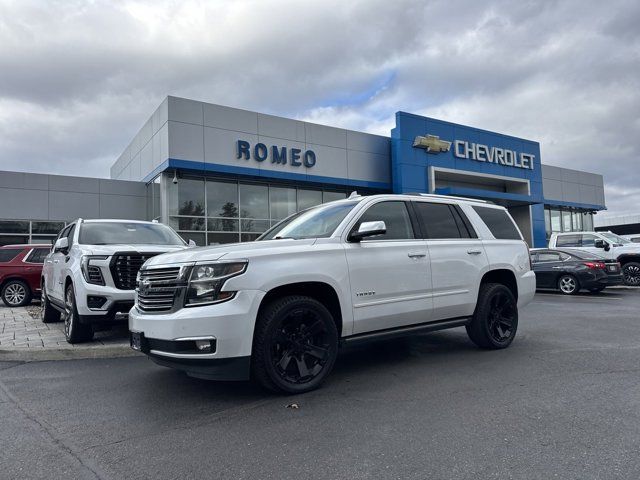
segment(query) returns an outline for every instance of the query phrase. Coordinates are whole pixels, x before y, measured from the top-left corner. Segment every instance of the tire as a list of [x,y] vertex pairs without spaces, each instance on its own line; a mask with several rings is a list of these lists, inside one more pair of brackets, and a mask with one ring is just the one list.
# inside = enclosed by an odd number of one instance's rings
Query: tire
[[252,377],[265,388],[273,391],[294,394],[308,392],[319,387],[332,370],[337,356],[339,336],[334,319],[326,307],[314,299],[304,296],[288,296],[272,301],[259,315],[256,323],[251,360]]
[[624,280],[624,284],[628,286],[640,286],[640,263],[634,262],[627,262],[622,267],[623,276]]
[[561,276],[558,280],[557,285],[558,289],[562,294],[569,295],[574,295],[578,293],[580,289],[580,285],[576,277],[572,275],[567,274]]
[[1,294],[2,299],[6,306],[11,308],[15,308],[27,305],[31,303],[32,295],[31,290],[28,285],[28,284],[21,280],[10,280],[3,286]]
[[602,286],[601,287],[597,287],[589,289],[590,292],[593,293],[598,293],[604,290],[607,287]]
[[518,315],[517,302],[511,290],[503,284],[491,283],[485,283],[480,286],[477,306],[470,324],[466,326],[467,333],[472,342],[479,347],[485,349],[502,349],[508,347],[512,342],[516,335],[518,323]]
[[53,307],[50,302],[47,296],[46,291],[46,287],[43,281],[41,293],[41,312],[40,316],[43,323],[50,323],[59,322],[61,318],[61,312]]
[[92,340],[94,331],[90,325],[85,325],[80,323],[79,315],[77,310],[73,285],[69,284],[66,289],[65,296],[64,331],[67,342],[71,344],[84,342]]

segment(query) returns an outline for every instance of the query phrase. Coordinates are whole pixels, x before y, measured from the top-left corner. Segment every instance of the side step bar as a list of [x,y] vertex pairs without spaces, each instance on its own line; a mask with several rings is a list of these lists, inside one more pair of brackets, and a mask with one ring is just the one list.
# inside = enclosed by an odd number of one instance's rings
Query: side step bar
[[365,342],[398,337],[407,336],[412,334],[429,332],[458,327],[465,326],[470,323],[472,317],[457,317],[457,318],[442,320],[387,329],[353,335],[342,338],[341,345],[352,345]]

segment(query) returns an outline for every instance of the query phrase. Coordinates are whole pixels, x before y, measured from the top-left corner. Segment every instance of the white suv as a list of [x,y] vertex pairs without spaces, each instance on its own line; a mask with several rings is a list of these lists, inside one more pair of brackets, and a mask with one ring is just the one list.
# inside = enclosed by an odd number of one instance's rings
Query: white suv
[[621,266],[625,284],[631,286],[640,286],[640,244],[620,236],[611,232],[591,232],[552,233],[549,242],[549,248],[565,248],[578,249],[601,255],[608,259],[617,261]]
[[186,248],[186,244],[170,227],[153,222],[122,220],[87,220],[79,219],[64,228],[59,235],[52,251],[45,259],[42,271],[41,285],[42,293],[42,322],[58,322],[63,315],[65,335],[68,342],[73,343],[91,340],[95,328],[108,326],[128,313],[134,302],[135,279],[141,265],[148,259],[158,254]]
[[365,197],[354,195],[347,199],[317,206],[293,215],[268,230],[256,242],[201,248],[157,256],[147,261],[140,270],[136,303],[129,316],[132,348],[144,352],[158,364],[186,371],[191,376],[209,379],[255,379],[267,388],[296,394],[316,388],[331,371],[340,345],[393,336],[465,326],[471,340],[481,348],[505,348],[513,341],[518,324],[518,309],[532,300],[536,287],[527,246],[505,208],[479,201],[431,195],[377,195]]

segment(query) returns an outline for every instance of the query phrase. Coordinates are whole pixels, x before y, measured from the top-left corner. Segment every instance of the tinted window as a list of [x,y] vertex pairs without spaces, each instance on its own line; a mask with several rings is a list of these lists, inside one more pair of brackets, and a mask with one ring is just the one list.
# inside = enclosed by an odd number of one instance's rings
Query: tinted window
[[45,257],[50,253],[50,249],[46,248],[35,248],[30,254],[27,258],[26,261],[30,263],[36,263],[40,264],[44,262]]
[[[92,245],[109,244],[121,244],[138,245],[142,244],[165,245],[184,245],[179,236],[167,226],[160,224],[128,223],[121,222],[94,222],[90,223],[83,223],[80,232],[79,243]],[[71,231],[69,237],[71,237],[73,231]]]
[[5,262],[9,262],[15,258],[22,250],[23,249],[16,248],[12,249],[0,249],[0,263]]
[[582,235],[581,236],[581,246],[586,247],[595,247],[595,243],[596,237],[593,235],[588,234],[584,234]]
[[581,247],[581,235],[562,235],[557,237],[556,244],[557,247]]
[[360,217],[354,228],[356,232],[361,223],[373,221],[384,221],[386,226],[386,234],[369,237],[367,239],[380,240],[387,240],[410,239],[415,238],[408,211],[405,202],[397,201],[379,202],[371,207]]
[[[457,213],[453,208],[446,204],[418,202],[414,202],[416,211],[422,227],[425,238],[434,239],[468,238],[469,234],[467,230],[459,216],[456,218]],[[463,228],[463,233],[459,230]]]
[[536,261],[541,262],[557,262],[561,260],[560,254],[559,253],[549,252],[540,252],[537,254],[538,260]]
[[502,209],[475,206],[473,208],[478,214],[487,226],[496,239],[521,240],[521,237],[518,230],[509,216],[506,211]]

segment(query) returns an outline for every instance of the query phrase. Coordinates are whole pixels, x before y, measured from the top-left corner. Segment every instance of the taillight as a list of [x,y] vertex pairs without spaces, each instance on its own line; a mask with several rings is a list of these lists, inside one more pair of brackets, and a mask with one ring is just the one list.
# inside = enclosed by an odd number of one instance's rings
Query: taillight
[[606,265],[602,262],[584,262],[583,264],[590,269],[605,269],[606,267]]

